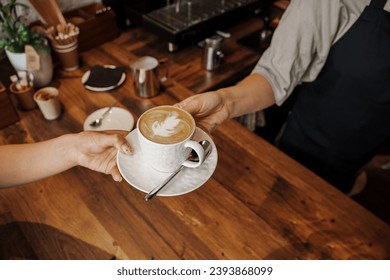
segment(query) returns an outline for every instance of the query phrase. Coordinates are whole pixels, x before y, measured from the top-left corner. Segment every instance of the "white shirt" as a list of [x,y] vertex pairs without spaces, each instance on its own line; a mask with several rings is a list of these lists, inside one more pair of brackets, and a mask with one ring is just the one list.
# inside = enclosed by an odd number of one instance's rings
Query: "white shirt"
[[[357,20],[365,7],[372,1],[370,0],[292,0],[284,13],[277,28],[274,33],[270,47],[265,51],[252,72],[262,74],[270,82],[275,96],[276,103],[280,105],[286,100],[296,86],[303,82],[311,82],[316,78],[324,65],[331,47],[342,37]],[[385,10],[390,11],[390,1],[386,1]]]

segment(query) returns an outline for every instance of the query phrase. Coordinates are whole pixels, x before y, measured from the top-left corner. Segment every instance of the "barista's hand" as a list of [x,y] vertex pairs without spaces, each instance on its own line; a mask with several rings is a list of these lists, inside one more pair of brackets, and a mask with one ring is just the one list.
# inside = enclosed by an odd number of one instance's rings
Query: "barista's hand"
[[109,132],[95,132],[87,131],[76,134],[75,145],[77,155],[76,156],[76,160],[78,165],[89,168],[89,169],[111,175],[115,181],[121,181],[122,178],[118,169],[116,162],[116,155],[118,150],[119,150],[127,154],[131,153],[130,147],[124,136],[129,133],[126,131],[113,133]]
[[225,120],[229,119],[229,112],[224,99],[220,93],[214,92],[205,92],[207,93],[198,94],[190,97],[175,105],[189,112],[194,118],[198,126],[210,133],[218,126],[222,124]]

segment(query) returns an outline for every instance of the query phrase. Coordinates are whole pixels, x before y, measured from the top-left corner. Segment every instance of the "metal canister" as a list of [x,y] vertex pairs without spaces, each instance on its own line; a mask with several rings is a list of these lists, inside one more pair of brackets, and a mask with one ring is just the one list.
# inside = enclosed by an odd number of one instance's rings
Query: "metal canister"
[[132,76],[134,90],[137,95],[143,98],[148,98],[153,97],[159,94],[160,88],[159,69],[159,63],[157,59],[149,56],[145,56],[138,59],[138,60],[131,64]]
[[224,56],[224,55],[221,50],[221,44],[223,39],[219,36],[216,35],[205,39],[205,42],[203,54],[203,58],[202,62],[203,66],[206,70],[211,71],[219,67],[221,63]]

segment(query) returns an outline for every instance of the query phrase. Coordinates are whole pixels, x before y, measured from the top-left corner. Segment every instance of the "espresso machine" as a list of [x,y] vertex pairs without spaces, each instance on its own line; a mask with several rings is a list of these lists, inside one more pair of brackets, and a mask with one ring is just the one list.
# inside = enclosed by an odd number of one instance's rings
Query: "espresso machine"
[[272,2],[272,0],[148,0],[106,0],[111,2],[111,6],[115,9],[115,5],[120,5],[116,10],[118,16],[126,11],[130,21],[138,24],[142,24],[146,29],[160,37],[167,42],[169,51],[174,52],[189,43],[195,43],[213,35],[218,29],[223,29],[228,25],[234,23],[237,18],[253,14]]
[[167,5],[170,5],[173,0],[102,0],[103,4],[106,6],[110,6],[115,12],[117,16],[118,25],[121,29],[125,29],[131,26],[136,25],[142,25],[143,15],[152,11],[163,7]]
[[177,0],[170,4],[143,15],[143,25],[152,32],[153,32],[168,42],[168,49],[171,53],[177,50],[183,45],[196,42],[212,35],[219,29],[222,29],[228,25],[234,23],[234,20],[243,16],[247,16],[255,10],[261,8],[264,3],[269,2],[264,0]]

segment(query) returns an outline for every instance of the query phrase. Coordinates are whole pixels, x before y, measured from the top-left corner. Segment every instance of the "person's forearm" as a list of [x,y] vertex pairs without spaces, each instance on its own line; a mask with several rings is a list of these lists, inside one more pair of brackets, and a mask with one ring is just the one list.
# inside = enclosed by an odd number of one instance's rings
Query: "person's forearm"
[[58,137],[44,142],[29,144],[8,145],[0,146],[0,187],[4,187],[17,185],[31,182],[37,180],[59,173],[77,165],[75,157],[74,148],[76,134],[71,134]]
[[236,85],[234,86],[218,90],[217,92],[220,93],[225,102],[228,107],[230,118],[232,118],[249,113],[255,112],[266,108],[274,104],[275,104],[275,100],[272,88],[268,81],[264,77],[259,74],[251,74]]

